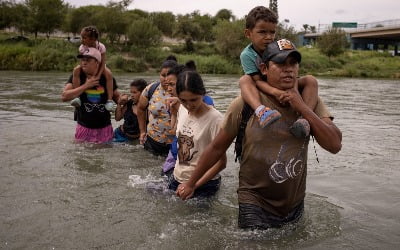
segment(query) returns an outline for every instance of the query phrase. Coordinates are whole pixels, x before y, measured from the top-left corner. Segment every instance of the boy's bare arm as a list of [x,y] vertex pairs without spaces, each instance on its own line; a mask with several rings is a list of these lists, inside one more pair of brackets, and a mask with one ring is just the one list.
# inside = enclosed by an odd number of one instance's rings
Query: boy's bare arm
[[314,110],[317,104],[318,100],[318,83],[315,77],[311,75],[305,75],[307,76],[300,77],[298,81],[298,87],[302,97],[307,106],[311,108],[311,110]]
[[258,89],[262,92],[266,94],[274,96],[277,98],[278,98],[285,92],[283,91],[273,87],[270,85],[265,81],[261,79],[260,75],[253,75],[252,78],[254,82],[255,82]]

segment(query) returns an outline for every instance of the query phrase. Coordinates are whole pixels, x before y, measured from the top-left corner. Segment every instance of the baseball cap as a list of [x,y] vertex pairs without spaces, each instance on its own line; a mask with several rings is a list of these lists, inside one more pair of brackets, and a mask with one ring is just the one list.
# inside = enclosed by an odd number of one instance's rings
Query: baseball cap
[[268,45],[263,54],[262,59],[263,62],[266,63],[270,61],[280,64],[284,63],[287,57],[290,55],[294,56],[299,64],[301,61],[301,55],[297,50],[293,43],[290,41],[286,39],[281,39],[268,44]]
[[101,53],[95,48],[90,47],[86,49],[85,49],[83,53],[80,54],[76,57],[79,58],[90,57],[95,59],[99,62],[101,62]]

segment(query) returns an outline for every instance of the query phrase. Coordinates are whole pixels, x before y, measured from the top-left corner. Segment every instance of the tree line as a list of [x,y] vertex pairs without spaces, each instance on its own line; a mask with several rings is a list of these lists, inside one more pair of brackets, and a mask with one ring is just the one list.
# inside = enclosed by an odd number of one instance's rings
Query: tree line
[[[173,38],[183,40],[185,45],[184,52],[196,52],[194,42],[204,42],[212,45],[215,52],[229,58],[238,58],[241,51],[249,42],[245,37],[243,33],[245,22],[244,18],[238,18],[233,15],[231,10],[221,9],[213,16],[206,14],[202,14],[198,11],[183,15],[175,15],[171,12],[148,12],[138,9],[128,10],[127,8],[134,0],[110,1],[105,5],[90,5],[75,8],[62,0],[25,0],[21,2],[14,0],[0,0],[0,29],[14,28],[22,35],[29,33],[34,35],[36,40],[38,34],[45,34],[48,39],[54,32],[59,31],[77,36],[84,26],[95,25],[100,32],[100,39],[110,44],[122,44],[134,49],[140,49],[160,46],[163,37]],[[290,23],[288,19],[283,19],[278,25],[276,38],[286,38],[296,42],[298,33]],[[340,50],[339,55],[344,49],[344,34],[340,33],[340,37],[335,39],[342,42],[334,48],[334,52],[320,51],[329,56],[335,55]],[[278,13],[278,8],[277,0],[269,0],[269,8]],[[324,49],[332,47],[332,33],[331,36],[324,40]],[[315,27],[304,23],[302,32],[315,31]],[[340,31],[332,30],[336,35]]]
[[[188,51],[193,49],[193,42],[215,42],[216,46],[220,53],[227,55],[238,55],[238,49],[249,43],[243,35],[244,25],[244,20],[234,16],[231,10],[221,9],[213,16],[206,14],[202,14],[198,11],[183,15],[175,15],[171,12],[148,12],[138,9],[128,10],[127,8],[134,0],[125,0],[117,2],[110,1],[105,5],[89,5],[76,8],[60,0],[26,0],[20,3],[13,0],[1,0],[0,9],[1,16],[0,29],[11,28],[17,29],[21,35],[28,33],[34,34],[35,38],[41,33],[49,37],[56,31],[69,33],[74,36],[79,34],[82,27],[90,25],[95,25],[101,33],[101,39],[105,39],[110,43],[123,43],[138,47],[157,46],[162,42],[162,36],[184,40]],[[292,34],[292,40],[295,39],[296,32],[285,24],[279,26],[287,38],[288,29]]]

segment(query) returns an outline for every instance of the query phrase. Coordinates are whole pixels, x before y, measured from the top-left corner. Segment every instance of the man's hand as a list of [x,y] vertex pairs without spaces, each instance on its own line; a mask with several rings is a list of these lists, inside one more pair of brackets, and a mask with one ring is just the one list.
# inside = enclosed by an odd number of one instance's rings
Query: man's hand
[[283,103],[287,103],[296,111],[300,113],[303,113],[300,111],[304,110],[307,106],[304,102],[301,96],[297,90],[293,88],[288,90],[287,90],[281,95],[280,100]]
[[98,86],[99,86],[99,80],[93,77],[89,77],[91,78],[87,78],[85,84],[84,84],[87,90],[88,89],[92,88]]

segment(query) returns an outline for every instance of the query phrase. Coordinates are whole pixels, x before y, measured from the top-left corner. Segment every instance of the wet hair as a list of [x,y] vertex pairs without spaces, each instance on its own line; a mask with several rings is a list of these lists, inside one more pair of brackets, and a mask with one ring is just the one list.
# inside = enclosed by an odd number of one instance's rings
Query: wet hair
[[172,68],[176,66],[177,65],[178,65],[177,61],[171,60],[166,60],[162,63],[161,68],[161,69],[170,68]]
[[144,79],[140,78],[141,79],[137,79],[133,80],[130,84],[130,87],[136,87],[141,93],[144,90],[147,85],[147,83]]
[[167,76],[170,75],[175,75],[177,76],[184,71],[185,71],[186,68],[185,65],[179,64],[175,65],[174,67],[170,68],[168,72],[167,71]]
[[200,75],[195,71],[185,71],[180,74],[177,76],[176,90],[178,97],[181,92],[186,91],[192,92],[193,94],[204,95],[206,94],[206,89],[205,89],[203,81]]
[[98,40],[99,37],[99,33],[96,27],[94,26],[87,26],[83,28],[82,31],[86,32],[90,38],[94,38],[94,39]]
[[194,61],[192,60],[189,61],[184,64],[186,65],[178,64],[168,70],[167,75],[174,75],[178,76],[181,73],[185,71],[196,71],[196,66]]
[[250,11],[246,17],[246,29],[253,29],[258,21],[261,20],[272,23],[277,24],[278,22],[278,18],[275,12],[263,6],[257,6]]
[[196,65],[194,61],[192,60],[190,60],[186,62],[185,65],[187,69],[194,71],[196,71]]
[[177,60],[176,56],[172,55],[168,55],[170,56],[167,56],[166,60],[170,60],[178,62],[177,61]]

